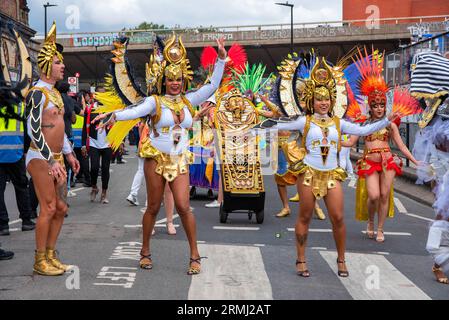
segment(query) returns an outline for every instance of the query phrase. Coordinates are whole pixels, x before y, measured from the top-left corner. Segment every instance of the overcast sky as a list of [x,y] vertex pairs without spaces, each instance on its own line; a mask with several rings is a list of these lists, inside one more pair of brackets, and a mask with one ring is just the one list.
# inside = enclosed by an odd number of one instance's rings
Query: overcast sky
[[[176,25],[183,27],[212,26],[227,26],[261,24],[290,23],[290,8],[273,4],[277,2],[286,2],[282,0],[181,0],[54,0],[29,0],[28,5],[30,9],[30,26],[39,33],[44,33],[44,11],[43,4],[49,2],[59,6],[48,8],[48,26],[55,19],[58,26],[58,32],[84,32],[115,31],[120,30],[124,27],[134,27],[145,21],[172,27]],[[290,0],[289,3],[294,3],[294,22],[317,22],[342,19],[342,0]],[[69,15],[66,11],[70,9],[73,5],[79,8],[80,16],[79,30],[69,30],[66,25]]]

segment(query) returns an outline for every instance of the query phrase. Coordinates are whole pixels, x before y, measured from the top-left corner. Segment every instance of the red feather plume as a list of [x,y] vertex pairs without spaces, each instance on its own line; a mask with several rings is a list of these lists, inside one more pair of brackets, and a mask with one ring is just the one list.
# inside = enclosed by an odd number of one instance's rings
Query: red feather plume
[[245,50],[240,44],[236,43],[234,43],[231,47],[228,52],[228,56],[231,62],[232,66],[233,69],[238,72],[243,72],[245,65],[247,61],[247,55]]
[[349,84],[347,83],[346,82],[346,87],[348,98],[349,104],[346,111],[346,117],[348,117],[352,122],[356,122],[361,123],[365,122],[367,119],[366,115],[362,114],[362,111],[360,106],[356,99],[354,94]]
[[392,111],[399,113],[401,117],[422,113],[422,108],[420,108],[419,103],[416,99],[411,96],[408,90],[397,87],[394,92],[393,103]]
[[372,55],[369,55],[365,46],[364,51],[364,55],[358,48],[357,60],[353,59],[357,68],[361,74],[361,78],[358,83],[359,88],[362,95],[368,96],[375,91],[379,91],[385,94],[387,93],[389,89],[382,75],[383,67],[383,63],[384,55],[379,53],[373,49]]
[[216,50],[213,47],[209,46],[204,48],[201,57],[201,66],[206,70],[207,70],[212,66],[214,65],[218,55]]

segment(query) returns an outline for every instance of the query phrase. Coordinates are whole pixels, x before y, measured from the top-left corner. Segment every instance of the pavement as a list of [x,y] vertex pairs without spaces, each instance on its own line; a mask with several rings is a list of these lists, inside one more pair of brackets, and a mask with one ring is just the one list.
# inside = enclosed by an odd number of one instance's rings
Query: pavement
[[[188,246],[179,216],[174,219],[178,235],[168,235],[165,226],[165,216],[162,208],[151,244],[154,267],[151,271],[138,269],[139,252],[141,247],[141,224],[143,208],[131,206],[126,200],[138,161],[133,155],[126,157],[127,163],[112,165],[108,205],[88,201],[90,189],[78,186],[73,191],[77,196],[69,198],[70,210],[63,227],[58,244],[61,260],[74,266],[72,272],[59,277],[44,277],[33,274],[32,269],[34,254],[34,232],[22,232],[12,185],[8,184],[5,197],[10,214],[11,236],[0,237],[2,248],[16,252],[14,258],[8,261],[0,261],[0,300],[105,300],[197,300],[261,301],[280,300],[430,300],[448,300],[449,286],[437,283],[431,271],[432,259],[425,249],[429,224],[434,216],[433,209],[421,201],[416,201],[400,193],[395,194],[395,217],[387,221],[385,227],[386,241],[382,244],[366,238],[366,223],[354,220],[355,180],[349,180],[344,183],[347,262],[350,278],[337,277],[336,251],[329,218],[323,221],[314,219],[311,224],[307,250],[307,263],[312,276],[308,279],[297,276],[295,270],[296,253],[294,228],[298,212],[298,203],[291,203],[292,215],[281,219],[274,216],[281,209],[273,176],[264,176],[266,195],[264,224],[257,224],[254,216],[250,220],[247,213],[231,213],[226,224],[220,224],[218,210],[203,207],[210,201],[206,196],[207,190],[199,189],[197,198],[191,201],[197,224],[197,231],[200,254],[209,258],[202,260],[202,274],[193,277],[186,275],[189,258]],[[145,189],[142,185],[139,195],[139,202],[145,204]],[[295,188],[289,188],[289,197],[295,194]],[[325,209],[324,201],[320,201],[321,208]]]

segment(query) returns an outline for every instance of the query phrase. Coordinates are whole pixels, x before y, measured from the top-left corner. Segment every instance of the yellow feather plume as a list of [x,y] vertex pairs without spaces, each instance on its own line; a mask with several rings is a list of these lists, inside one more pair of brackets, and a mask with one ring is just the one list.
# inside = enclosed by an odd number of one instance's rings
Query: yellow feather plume
[[111,148],[115,151],[119,148],[122,142],[126,136],[133,127],[139,123],[141,119],[140,118],[132,120],[116,122],[112,127],[107,136],[107,140],[110,144]]

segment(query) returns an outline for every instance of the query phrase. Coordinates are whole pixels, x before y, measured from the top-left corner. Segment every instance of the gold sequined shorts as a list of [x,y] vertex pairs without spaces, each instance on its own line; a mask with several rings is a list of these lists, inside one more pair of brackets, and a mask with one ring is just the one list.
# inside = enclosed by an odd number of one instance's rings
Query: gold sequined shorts
[[146,140],[142,144],[138,155],[142,158],[155,160],[157,164],[155,171],[158,174],[164,177],[168,182],[172,182],[177,176],[189,173],[189,165],[193,163],[194,159],[194,154],[189,151],[185,151],[184,153],[177,155],[172,155],[161,152],[151,145],[150,141]]
[[[34,159],[38,159],[45,160],[38,149],[34,147],[30,147],[27,154],[26,164],[26,168],[30,162]],[[63,153],[58,153],[52,152],[53,159],[57,162],[65,169],[65,166],[64,157]]]
[[337,185],[337,181],[344,181],[347,177],[346,171],[339,167],[333,170],[327,171],[322,171],[314,169],[307,165],[302,162],[299,162],[293,166],[294,171],[299,175],[304,174],[304,178],[303,185],[307,186],[312,187],[312,191],[316,199],[318,200],[326,196],[329,189],[334,189]]

